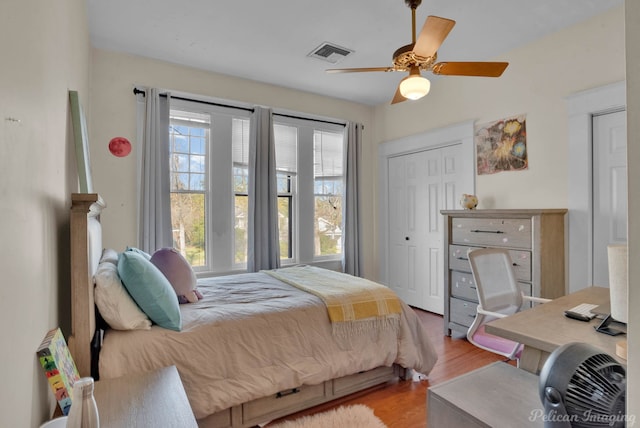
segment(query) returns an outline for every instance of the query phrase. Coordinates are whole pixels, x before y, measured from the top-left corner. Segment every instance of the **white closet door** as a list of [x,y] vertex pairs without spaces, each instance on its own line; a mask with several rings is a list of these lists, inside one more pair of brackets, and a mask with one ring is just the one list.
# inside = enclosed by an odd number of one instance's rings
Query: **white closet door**
[[390,247],[389,252],[389,275],[390,285],[403,300],[410,305],[425,309],[422,301],[424,292],[423,287],[418,284],[421,278],[425,276],[424,269],[425,263],[420,262],[424,255],[424,244],[425,238],[424,223],[419,220],[424,211],[425,201],[424,170],[423,165],[425,152],[416,153],[388,158],[389,184],[389,200],[388,210]]
[[627,239],[627,155],[626,111],[612,113],[595,116],[593,120],[593,245],[593,285],[609,286],[607,245],[611,244],[626,243]]
[[388,180],[389,258],[389,284],[404,301],[410,305],[436,313],[442,314],[444,310],[443,228],[444,222],[439,210],[455,208],[461,189],[462,145],[456,145],[388,158]]

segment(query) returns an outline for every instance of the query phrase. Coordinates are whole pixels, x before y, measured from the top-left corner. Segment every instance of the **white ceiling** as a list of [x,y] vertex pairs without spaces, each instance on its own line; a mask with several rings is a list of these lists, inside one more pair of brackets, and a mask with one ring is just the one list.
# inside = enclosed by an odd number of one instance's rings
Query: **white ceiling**
[[[372,105],[389,102],[404,73],[369,73],[327,74],[326,68],[369,67],[390,67],[392,54],[398,47],[411,43],[411,11],[402,0],[255,0],[251,1],[223,0],[88,0],[89,22],[92,45],[102,49],[130,53],[230,75]],[[454,19],[457,23],[437,53],[439,61],[483,61],[495,59],[508,60],[503,54],[547,34],[589,18],[623,2],[623,0],[425,0],[417,10],[416,26],[418,33],[429,14]],[[336,65],[306,55],[324,42],[329,42],[356,51]],[[474,77],[437,77],[442,78],[478,78]]]

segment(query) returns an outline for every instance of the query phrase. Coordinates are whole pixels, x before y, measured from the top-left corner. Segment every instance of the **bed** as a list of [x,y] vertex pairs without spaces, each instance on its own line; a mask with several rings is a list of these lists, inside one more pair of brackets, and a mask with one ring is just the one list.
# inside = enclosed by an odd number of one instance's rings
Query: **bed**
[[435,364],[436,354],[414,311],[401,301],[396,328],[382,327],[353,334],[336,334],[335,323],[331,324],[325,303],[319,296],[294,286],[275,273],[259,272],[198,280],[198,289],[203,297],[199,302],[180,305],[182,331],[172,331],[155,325],[149,330],[102,330],[97,327],[93,277],[102,256],[100,215],[106,206],[98,194],[73,194],[71,212],[71,264],[72,328],[69,345],[81,375],[108,378],[118,377],[172,365],[177,367],[199,426],[232,427],[249,427],[398,378],[404,378],[411,369],[427,374]]

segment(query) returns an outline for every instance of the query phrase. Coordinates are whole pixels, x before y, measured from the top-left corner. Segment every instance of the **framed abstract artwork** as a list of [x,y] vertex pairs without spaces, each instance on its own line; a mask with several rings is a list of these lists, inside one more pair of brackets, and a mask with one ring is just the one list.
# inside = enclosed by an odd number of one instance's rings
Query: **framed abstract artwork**
[[478,175],[492,174],[504,171],[519,171],[528,169],[528,163],[526,133],[526,115],[516,116],[482,124],[476,125],[474,131],[474,137],[476,149],[476,158]]
[[79,193],[93,193],[93,189],[90,163],[88,135],[85,116],[80,102],[78,92],[70,90],[69,96],[75,145],[76,158],[79,181]]

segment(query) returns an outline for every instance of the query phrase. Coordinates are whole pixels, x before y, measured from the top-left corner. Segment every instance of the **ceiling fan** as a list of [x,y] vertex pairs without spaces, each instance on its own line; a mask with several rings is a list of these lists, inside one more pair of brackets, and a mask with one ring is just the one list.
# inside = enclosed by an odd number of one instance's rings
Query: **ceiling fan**
[[386,71],[408,71],[409,75],[401,81],[392,100],[391,104],[399,103],[408,99],[414,100],[423,97],[430,91],[430,81],[421,76],[421,70],[429,71],[437,75],[475,76],[486,77],[500,77],[508,65],[507,62],[437,62],[437,51],[455,24],[453,20],[435,16],[428,16],[417,39],[415,17],[417,8],[423,0],[405,0],[406,5],[412,9],[412,43],[396,50],[393,55],[393,66],[385,67],[330,69],[325,71],[332,73]]

